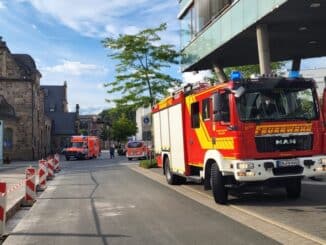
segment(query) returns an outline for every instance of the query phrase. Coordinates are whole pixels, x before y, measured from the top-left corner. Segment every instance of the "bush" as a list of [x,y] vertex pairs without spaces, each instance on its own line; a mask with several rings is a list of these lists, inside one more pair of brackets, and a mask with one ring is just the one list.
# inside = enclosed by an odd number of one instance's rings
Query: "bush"
[[149,160],[151,159],[146,159],[148,160],[141,160],[139,164],[139,166],[147,169],[151,168],[155,168],[157,167],[157,163],[155,159]]

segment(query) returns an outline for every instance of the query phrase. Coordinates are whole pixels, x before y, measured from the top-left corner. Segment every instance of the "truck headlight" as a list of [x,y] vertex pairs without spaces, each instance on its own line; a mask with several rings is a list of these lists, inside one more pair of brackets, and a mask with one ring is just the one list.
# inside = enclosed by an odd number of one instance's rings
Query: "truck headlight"
[[253,169],[254,167],[254,163],[250,162],[239,162],[241,163],[237,163],[237,169]]
[[321,158],[320,160],[320,164],[326,164],[326,158]]

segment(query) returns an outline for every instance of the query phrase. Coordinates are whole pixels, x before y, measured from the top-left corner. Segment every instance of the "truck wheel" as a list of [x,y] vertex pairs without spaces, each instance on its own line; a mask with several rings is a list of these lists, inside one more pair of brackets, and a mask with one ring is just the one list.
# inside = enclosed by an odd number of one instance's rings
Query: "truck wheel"
[[228,199],[228,191],[226,187],[225,186],[224,180],[222,175],[216,162],[211,165],[211,183],[212,191],[214,198],[215,202],[221,204],[226,204]]
[[133,158],[128,158],[129,161],[133,160],[131,159]]
[[71,158],[67,156],[65,157],[67,161],[71,160],[69,159]]
[[292,199],[296,199],[300,197],[301,195],[301,179],[296,179],[292,181],[288,183],[287,183],[286,187],[287,197]]
[[172,173],[170,170],[169,159],[167,156],[164,161],[164,165],[165,171],[166,179],[168,183],[168,184],[172,185],[176,185],[184,183],[186,179],[182,177]]

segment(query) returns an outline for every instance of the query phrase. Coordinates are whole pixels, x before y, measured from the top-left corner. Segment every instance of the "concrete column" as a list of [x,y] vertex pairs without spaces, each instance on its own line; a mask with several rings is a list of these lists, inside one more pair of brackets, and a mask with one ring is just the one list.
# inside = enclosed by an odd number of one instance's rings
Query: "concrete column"
[[222,67],[217,64],[214,64],[213,67],[213,69],[216,75],[219,82],[222,83],[227,82],[228,79],[227,78],[226,74],[224,72]]
[[292,71],[300,71],[301,61],[301,59],[299,58],[295,58],[294,60],[293,58],[292,65]]
[[269,38],[267,25],[263,24],[264,25],[259,25],[256,27],[256,31],[258,48],[259,62],[260,68],[260,72],[262,75],[265,74],[270,74],[271,72],[271,60],[270,55]]

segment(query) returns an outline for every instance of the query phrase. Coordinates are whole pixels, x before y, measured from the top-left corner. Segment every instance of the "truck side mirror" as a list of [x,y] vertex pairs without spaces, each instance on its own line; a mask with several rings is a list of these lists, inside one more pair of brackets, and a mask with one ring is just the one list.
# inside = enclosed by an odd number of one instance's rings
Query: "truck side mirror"
[[222,109],[222,105],[221,94],[217,93],[214,93],[213,96],[213,121],[221,121],[222,119],[222,112],[221,114]]

